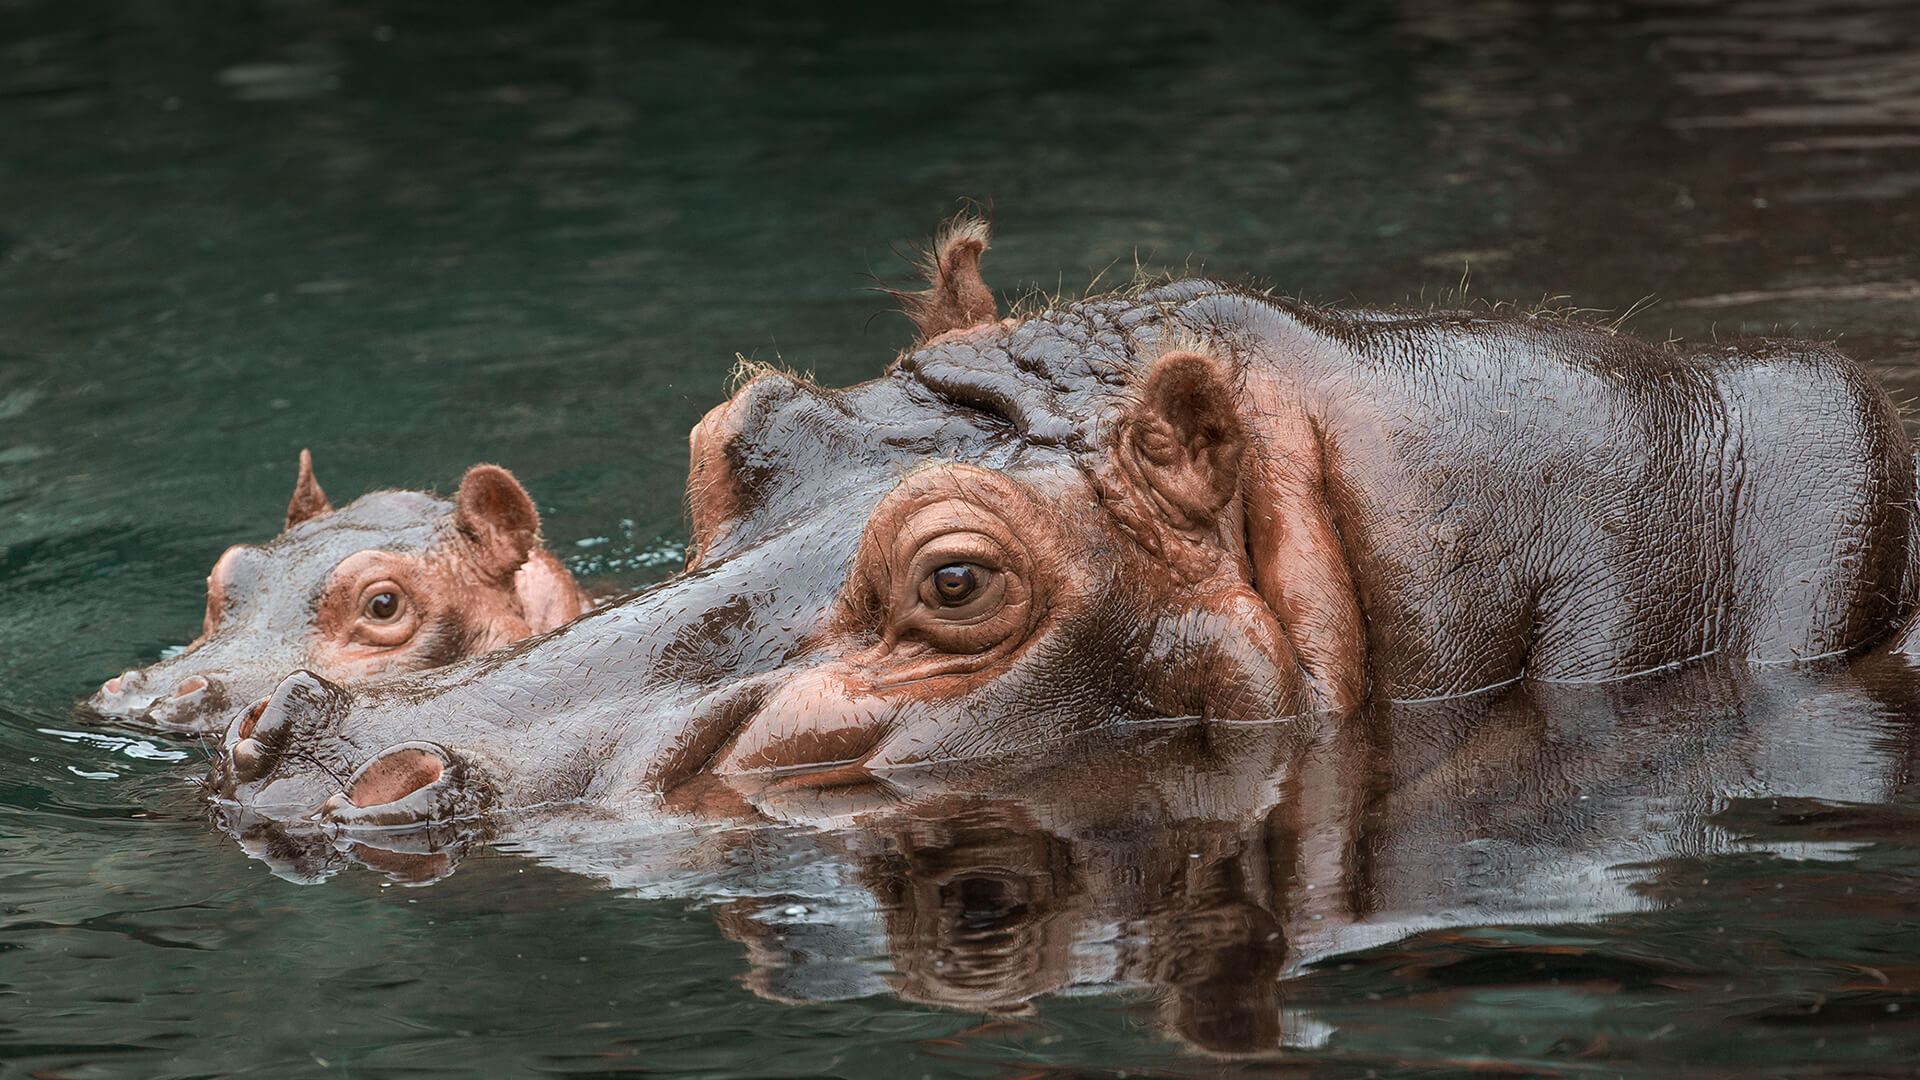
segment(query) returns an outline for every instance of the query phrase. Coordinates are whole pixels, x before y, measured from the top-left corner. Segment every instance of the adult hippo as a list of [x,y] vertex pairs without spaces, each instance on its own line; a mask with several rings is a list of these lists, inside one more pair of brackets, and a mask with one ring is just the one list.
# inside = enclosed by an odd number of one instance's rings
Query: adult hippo
[[1464,694],[1513,680],[1604,682],[1715,654],[1774,665],[1842,655],[1887,638],[1913,607],[1914,458],[1888,398],[1852,361],[1817,343],[1757,341],[1682,351],[1548,314],[1335,312],[1212,281],[1179,281],[1001,320],[977,270],[987,231],[963,220],[935,243],[928,291],[911,298],[921,340],[875,380],[838,391],[774,372],[753,379],[694,429],[688,494],[693,543],[685,573],[551,635],[461,665],[353,693],[303,671],[233,721],[215,768],[215,789],[252,812],[386,826],[568,799],[626,800],[660,792],[681,804],[723,805],[742,790],[874,784],[902,766],[1033,748],[1087,729],[1175,715],[1244,721]]
[[202,634],[177,654],[110,679],[80,708],[94,716],[181,733],[219,733],[236,708],[268,692],[288,670],[302,667],[351,686],[389,674],[437,667],[558,626],[592,606],[564,566],[538,543],[538,515],[529,496],[507,469],[479,464],[468,471],[452,501],[415,491],[376,491],[335,510],[314,475],[310,454],[303,450],[282,533],[268,544],[230,546],[209,573]]

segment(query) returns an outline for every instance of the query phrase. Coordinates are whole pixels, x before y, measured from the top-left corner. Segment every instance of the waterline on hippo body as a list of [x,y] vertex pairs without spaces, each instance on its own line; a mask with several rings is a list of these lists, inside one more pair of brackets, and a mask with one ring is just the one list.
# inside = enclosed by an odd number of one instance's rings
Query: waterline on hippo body
[[[1689,902],[1671,888],[1676,871],[1713,857],[1849,859],[1861,841],[1831,826],[1833,815],[1894,800],[1912,772],[1914,672],[1896,657],[1877,657],[1833,675],[1758,669],[1725,658],[1643,680],[1580,689],[1524,682],[1506,692],[1422,707],[1372,704],[1369,722],[1338,725],[1328,715],[1261,727],[1192,724],[1098,729],[1053,741],[1047,754],[1017,753],[930,768],[878,790],[784,788],[752,794],[743,813],[721,818],[650,799],[621,804],[579,803],[412,829],[304,830],[272,821],[221,821],[278,877],[315,883],[359,865],[398,884],[422,884],[450,875],[479,845],[578,874],[626,895],[696,902],[746,954],[745,986],[774,1001],[800,1002],[879,993],[974,1013],[1086,987],[1160,989],[1190,1007],[1162,1013],[1172,1032],[1217,1049],[1270,1047],[1287,982],[1326,958],[1465,927],[1575,923]],[[1267,1018],[1262,1026],[1193,1022],[1203,1015]],[[1829,827],[1787,825],[1806,815]]]
[[[1766,663],[1848,651],[1888,636],[1914,608],[1913,451],[1882,391],[1852,362],[1822,345],[1762,341],[1690,351],[1648,345],[1610,330],[1540,315],[1334,312],[1210,282],[1184,282],[1051,308],[1021,320],[944,327],[871,382],[835,391],[784,375],[756,377],[699,424],[690,440],[690,571],[509,654],[350,695],[340,715],[288,714],[288,746],[350,775],[380,749],[420,740],[484,763],[481,804],[509,807],[563,790],[612,803],[715,777],[782,775],[834,786],[929,762],[989,755],[1075,733],[1179,715],[1238,721],[1348,711],[1367,700],[1448,699],[1513,682],[1613,682],[1718,653]],[[261,773],[223,763],[222,790],[245,806],[273,791],[300,792],[310,810],[335,794],[284,751]]]

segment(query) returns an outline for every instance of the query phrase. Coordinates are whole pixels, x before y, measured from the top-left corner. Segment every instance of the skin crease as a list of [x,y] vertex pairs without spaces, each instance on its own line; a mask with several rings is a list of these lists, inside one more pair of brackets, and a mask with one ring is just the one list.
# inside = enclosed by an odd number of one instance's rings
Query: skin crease
[[[287,677],[252,722],[229,729],[210,785],[251,814],[347,823],[402,813],[331,798],[388,752],[410,757],[382,775],[438,777],[391,801],[422,821],[563,801],[617,804],[648,797],[711,813],[744,812],[767,792],[857,786],[931,763],[1034,750],[1087,731],[1180,716],[1229,723],[1351,713],[1359,704],[1458,697],[1523,679],[1539,684],[1609,682],[1708,657],[1773,665],[1847,654],[1894,636],[1915,606],[1913,455],[1887,397],[1851,360],[1815,343],[1761,341],[1684,351],[1552,316],[1331,311],[1202,280],[1091,299],[1003,322],[974,302],[979,231],[955,226],[918,314],[923,340],[874,381],[835,391],[778,373],[755,378],[700,422],[691,436],[689,565],[685,573],[527,646],[351,693],[307,672]],[[417,768],[422,745],[441,758],[441,770]]]
[[486,464],[469,470],[452,504],[417,492],[375,492],[336,512],[315,478],[308,453],[304,451],[283,534],[267,545],[230,547],[209,573],[207,607],[201,635],[179,655],[108,680],[82,708],[98,716],[183,733],[224,731],[235,707],[266,694],[289,668],[306,668],[348,686],[389,675],[441,666],[559,626],[592,606],[565,568],[537,543],[538,518],[531,501],[508,471]]

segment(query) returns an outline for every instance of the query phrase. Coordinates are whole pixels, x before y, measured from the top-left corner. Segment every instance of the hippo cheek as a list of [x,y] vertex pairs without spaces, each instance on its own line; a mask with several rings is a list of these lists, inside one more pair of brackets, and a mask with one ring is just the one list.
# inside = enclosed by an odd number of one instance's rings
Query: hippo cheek
[[743,785],[776,790],[794,787],[832,786],[869,780],[865,765],[894,731],[896,711],[888,702],[853,689],[844,678],[828,670],[803,672],[772,692],[715,762],[715,771]]

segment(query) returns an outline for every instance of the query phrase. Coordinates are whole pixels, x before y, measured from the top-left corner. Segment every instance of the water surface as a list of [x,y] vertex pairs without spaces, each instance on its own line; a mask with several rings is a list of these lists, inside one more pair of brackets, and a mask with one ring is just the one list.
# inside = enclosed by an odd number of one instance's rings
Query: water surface
[[[1030,786],[881,827],[802,822],[752,837],[632,827],[584,837],[559,826],[471,852],[430,888],[341,857],[317,885],[213,829],[194,785],[200,747],[84,727],[66,709],[105,677],[193,636],[206,572],[223,547],[276,530],[302,446],[337,500],[380,486],[450,487],[478,459],[512,467],[539,500],[550,541],[595,585],[643,585],[677,566],[687,428],[723,395],[736,352],[844,383],[875,375],[909,335],[870,286],[964,197],[991,202],[998,235],[986,269],[1005,301],[1119,284],[1136,272],[1207,271],[1334,303],[1548,305],[1591,310],[1651,339],[1787,333],[1840,341],[1908,397],[1920,382],[1920,25],[1903,2],[1146,5],[865,9],[834,19],[766,4],[725,10],[607,4],[87,3],[0,3],[0,820],[0,1076],[690,1075],[1040,1076],[1407,1073],[1910,1075],[1920,1052],[1920,872],[1911,679],[1899,665],[1745,685],[1668,684],[1622,698],[1507,701],[1491,730],[1534,734],[1459,747],[1429,729],[1435,760],[1514,762],[1507,789],[1394,772],[1406,798],[1373,805],[1376,937],[1314,936],[1315,909],[1288,899],[1272,815],[1300,795],[1247,780],[1232,799],[1104,812]],[[932,965],[969,961],[970,983]]]

